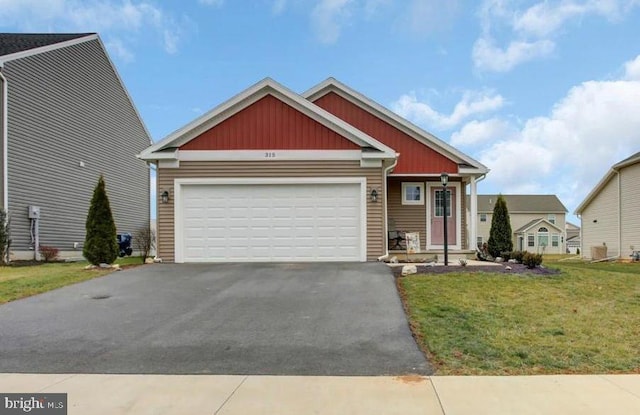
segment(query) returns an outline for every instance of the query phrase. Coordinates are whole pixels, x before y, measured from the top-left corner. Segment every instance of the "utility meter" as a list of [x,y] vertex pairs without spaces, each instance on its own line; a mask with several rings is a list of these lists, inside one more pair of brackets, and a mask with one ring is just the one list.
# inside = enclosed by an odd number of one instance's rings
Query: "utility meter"
[[31,219],[39,219],[40,217],[40,207],[36,206],[28,206],[28,218]]

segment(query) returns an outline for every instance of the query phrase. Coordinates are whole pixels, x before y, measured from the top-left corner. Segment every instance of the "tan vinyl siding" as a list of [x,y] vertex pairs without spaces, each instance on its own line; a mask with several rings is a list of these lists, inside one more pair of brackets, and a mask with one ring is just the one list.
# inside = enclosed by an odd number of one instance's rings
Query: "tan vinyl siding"
[[615,174],[598,194],[582,211],[582,255],[586,258],[591,258],[591,254],[590,250],[592,246],[602,246],[605,242],[608,248],[607,256],[617,256],[619,252],[618,229],[618,214],[619,210],[618,201],[618,178]]
[[100,174],[104,174],[113,215],[119,232],[133,232],[149,223],[149,168],[135,156],[149,145],[150,139],[117,75],[114,71],[99,41],[95,39],[5,63],[3,71],[8,80],[9,107],[8,112],[8,130],[9,208],[11,215],[12,246],[16,251],[27,250],[31,243],[27,205],[41,206],[40,243],[71,251],[75,241],[82,246],[85,236],[85,222],[90,200]]
[[[385,241],[383,235],[383,204],[380,200],[384,199],[382,181],[382,168],[360,168],[360,161],[324,161],[320,162],[306,161],[229,161],[219,162],[181,162],[180,167],[175,169],[165,168],[159,168],[157,176],[158,211],[157,218],[159,256],[166,262],[173,262],[175,242],[174,237],[174,180],[178,178],[246,178],[258,177],[262,178],[273,177],[366,177],[367,187],[367,260],[374,260],[383,254]],[[369,195],[372,188],[377,189],[379,196],[379,201],[375,203],[370,201]],[[170,201],[166,204],[161,204],[160,197],[161,193],[166,190],[170,192]]]
[[[421,249],[426,249],[426,208],[427,198],[425,193],[424,197],[425,201],[422,205],[403,205],[401,190],[403,182],[408,183],[424,183],[424,180],[414,179],[408,178],[404,179],[398,178],[389,178],[388,185],[388,218],[391,230],[391,224],[395,223],[396,230],[408,232],[420,232],[420,239]],[[424,190],[426,191],[426,185]]]
[[621,237],[622,241],[621,250],[621,254],[622,258],[628,258],[633,250],[640,250],[640,163],[621,169]]

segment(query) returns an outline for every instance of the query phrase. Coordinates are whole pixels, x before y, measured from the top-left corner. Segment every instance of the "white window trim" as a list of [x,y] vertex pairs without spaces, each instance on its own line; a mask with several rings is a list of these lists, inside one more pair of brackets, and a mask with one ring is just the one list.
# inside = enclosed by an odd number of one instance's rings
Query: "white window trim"
[[[454,188],[456,189],[456,237],[457,244],[453,245],[449,245],[448,248],[454,250],[462,250],[462,232],[461,217],[463,213],[461,207],[461,188],[462,182],[449,182],[447,189]],[[431,234],[430,230],[431,220],[431,200],[432,188],[442,189],[443,185],[438,182],[426,182],[426,219],[427,229],[423,230],[427,233],[427,249],[442,249],[442,245],[433,245],[431,242]]]
[[554,225],[556,225],[557,219],[555,214],[548,214],[547,219],[548,222]]
[[184,263],[183,200],[182,193],[182,187],[192,185],[240,185],[263,184],[338,184],[351,183],[360,184],[360,201],[361,205],[360,222],[360,261],[364,263],[367,259],[367,191],[366,178],[362,177],[312,177],[308,178],[290,177],[281,177],[277,178],[192,178],[174,179],[174,263]]
[[[488,215],[485,213],[480,213],[479,216],[479,222],[486,223],[488,220]],[[484,220],[482,220],[482,219],[484,215]]]
[[[401,191],[402,205],[424,205],[425,201],[425,190],[423,182],[402,182],[401,187]],[[419,187],[420,191],[420,200],[416,201],[412,200],[406,200],[405,195],[406,197],[405,189],[410,186],[413,187]]]

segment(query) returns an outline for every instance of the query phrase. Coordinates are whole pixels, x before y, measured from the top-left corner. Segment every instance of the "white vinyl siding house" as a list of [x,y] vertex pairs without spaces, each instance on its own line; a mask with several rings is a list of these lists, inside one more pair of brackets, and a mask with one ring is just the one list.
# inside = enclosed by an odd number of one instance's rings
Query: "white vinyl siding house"
[[619,257],[627,260],[632,252],[640,250],[640,152],[639,152],[613,166],[578,207],[575,212],[580,216],[582,225],[581,254],[586,258],[591,258],[591,248],[606,245],[608,257]]
[[[514,250],[521,250],[533,252],[561,254],[566,252],[566,236],[564,231],[566,224],[566,208],[555,195],[502,195],[505,199],[509,213],[511,228],[513,232],[513,244]],[[493,208],[499,195],[478,195],[478,210],[477,231],[478,243],[487,242],[490,235]]]

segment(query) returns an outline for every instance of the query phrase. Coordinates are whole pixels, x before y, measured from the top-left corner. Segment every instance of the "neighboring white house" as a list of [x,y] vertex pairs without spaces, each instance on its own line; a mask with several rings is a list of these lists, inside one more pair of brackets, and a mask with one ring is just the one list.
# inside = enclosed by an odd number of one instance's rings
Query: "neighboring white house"
[[[519,250],[540,253],[549,253],[560,254],[566,252],[565,235],[566,214],[567,210],[555,195],[502,195],[507,203],[513,235],[513,242],[514,250]],[[477,246],[480,246],[489,239],[493,211],[498,195],[478,195]]]
[[632,252],[640,250],[640,151],[626,159],[612,166],[611,168],[577,208],[575,213],[581,218],[582,237],[581,242],[581,253],[584,258],[592,258],[591,248],[607,246],[607,257],[628,258]]
[[580,231],[580,227],[570,222],[566,222],[565,227],[565,237],[566,247],[567,253],[577,254],[581,246]]

